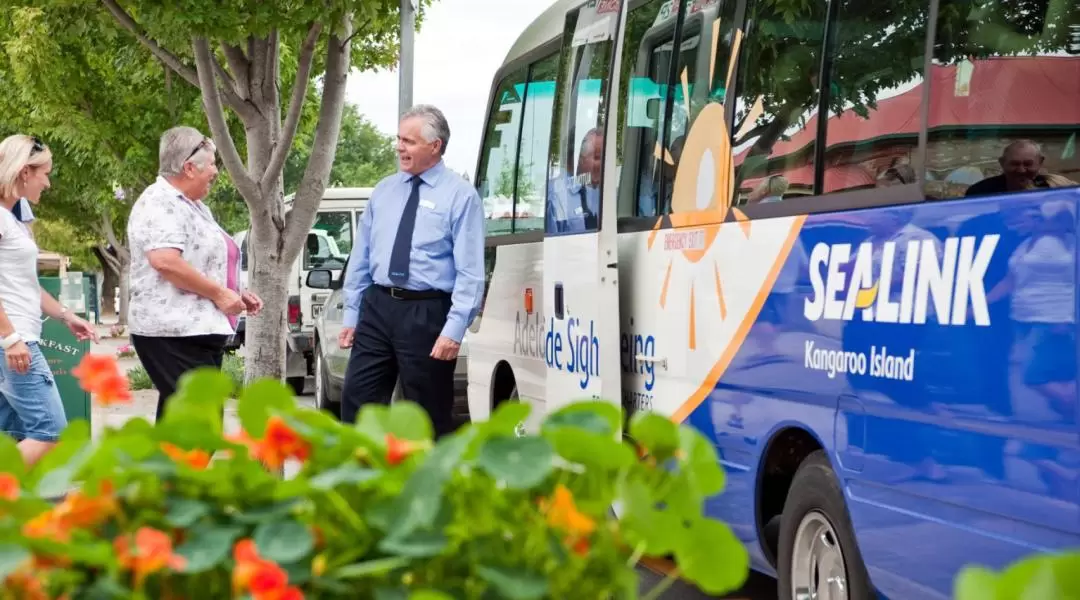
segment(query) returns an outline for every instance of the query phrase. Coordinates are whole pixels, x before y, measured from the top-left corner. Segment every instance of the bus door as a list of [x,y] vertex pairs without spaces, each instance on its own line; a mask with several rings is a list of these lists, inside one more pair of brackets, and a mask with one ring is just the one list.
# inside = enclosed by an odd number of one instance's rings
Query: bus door
[[621,405],[621,375],[619,365],[619,305],[615,199],[617,183],[614,165],[617,122],[609,125],[607,117],[618,113],[610,104],[616,101],[618,70],[616,60],[622,0],[590,0],[566,15],[551,151],[551,171],[547,189],[544,248],[544,311],[547,321],[545,336],[546,382],[546,404],[549,412],[576,400],[600,399]]

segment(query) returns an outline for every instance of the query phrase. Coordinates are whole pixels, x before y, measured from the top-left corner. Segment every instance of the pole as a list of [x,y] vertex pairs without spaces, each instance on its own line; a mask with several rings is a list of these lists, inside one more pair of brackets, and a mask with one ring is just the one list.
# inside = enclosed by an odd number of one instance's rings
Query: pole
[[399,68],[399,116],[403,114],[413,105],[413,73],[416,6],[414,4],[415,0],[400,0],[400,41]]

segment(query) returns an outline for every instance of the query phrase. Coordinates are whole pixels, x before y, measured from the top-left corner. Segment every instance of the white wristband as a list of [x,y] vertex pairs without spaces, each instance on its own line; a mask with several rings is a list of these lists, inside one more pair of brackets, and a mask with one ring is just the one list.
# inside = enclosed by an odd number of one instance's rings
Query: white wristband
[[7,337],[0,340],[0,346],[3,350],[7,350],[22,341],[23,341],[22,337],[17,333],[13,333]]

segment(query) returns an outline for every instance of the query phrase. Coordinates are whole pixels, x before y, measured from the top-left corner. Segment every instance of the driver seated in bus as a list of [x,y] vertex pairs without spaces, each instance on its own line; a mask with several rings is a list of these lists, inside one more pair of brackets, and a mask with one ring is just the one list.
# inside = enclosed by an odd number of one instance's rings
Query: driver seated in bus
[[554,177],[549,188],[549,197],[547,215],[549,232],[577,232],[597,230],[599,222],[600,188],[602,170],[603,134],[595,128],[585,133],[582,141],[575,175],[561,174]]

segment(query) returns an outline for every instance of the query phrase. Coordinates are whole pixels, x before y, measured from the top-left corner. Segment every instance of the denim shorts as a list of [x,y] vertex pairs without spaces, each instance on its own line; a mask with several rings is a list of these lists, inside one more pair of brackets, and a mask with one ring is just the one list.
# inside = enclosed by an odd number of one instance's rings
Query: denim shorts
[[28,439],[45,442],[55,442],[66,427],[67,421],[59,391],[48,363],[36,342],[30,342],[31,365],[25,375],[10,371],[5,354],[0,350],[0,430],[19,441]]

